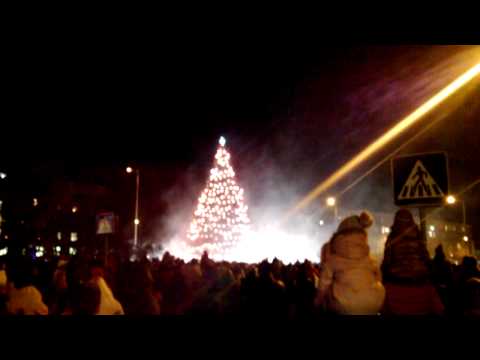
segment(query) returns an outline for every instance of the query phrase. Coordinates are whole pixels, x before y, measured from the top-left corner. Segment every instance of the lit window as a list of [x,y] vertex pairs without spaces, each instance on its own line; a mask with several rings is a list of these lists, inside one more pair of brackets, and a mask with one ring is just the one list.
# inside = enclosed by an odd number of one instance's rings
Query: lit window
[[8,247],[4,247],[6,248],[0,249],[0,256],[4,256],[7,255],[8,251]]
[[60,246],[56,246],[54,249],[54,255],[56,256],[60,256],[61,250],[62,250]]
[[468,242],[469,239],[468,236],[463,236],[463,240],[466,242]]
[[61,232],[57,232],[57,240],[61,240],[62,238],[62,233]]
[[33,205],[34,207],[38,206],[38,199],[37,198],[33,198]]
[[382,226],[381,230],[382,234],[389,234],[390,232],[390,228],[388,227]]
[[42,257],[45,251],[45,248],[42,246],[36,246],[35,249],[36,250],[35,255],[37,257]]
[[445,225],[445,231],[448,231],[448,225]]
[[430,231],[435,231],[435,226],[431,225],[430,227]]
[[69,249],[69,254],[73,256],[76,255],[77,251],[75,248],[71,247]]
[[78,211],[78,207],[77,206],[73,206],[72,209],[72,213],[76,213]]
[[78,241],[78,233],[76,232],[72,232],[70,236],[70,238],[71,242],[75,242]]

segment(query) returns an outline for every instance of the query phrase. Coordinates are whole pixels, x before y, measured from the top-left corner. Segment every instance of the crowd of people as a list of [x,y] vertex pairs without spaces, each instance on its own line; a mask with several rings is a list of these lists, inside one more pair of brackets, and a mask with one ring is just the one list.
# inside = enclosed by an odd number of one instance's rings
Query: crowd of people
[[272,317],[289,319],[320,318],[324,316],[343,315],[480,315],[480,272],[475,258],[466,256],[460,266],[453,265],[446,259],[441,246],[437,247],[434,259],[430,258],[418,227],[410,211],[401,209],[397,213],[385,247],[383,262],[379,264],[371,257],[368,242],[368,229],[372,224],[372,218],[366,213],[346,218],[321,250],[321,261],[318,265],[307,261],[287,265],[276,259],[271,262],[266,260],[258,264],[249,264],[212,261],[205,252],[201,259],[185,262],[166,253],[161,260],[122,261],[112,257],[106,262],[80,256],[47,263],[36,263],[22,259],[13,259],[0,267],[0,314],[23,315],[138,315],[233,317]]

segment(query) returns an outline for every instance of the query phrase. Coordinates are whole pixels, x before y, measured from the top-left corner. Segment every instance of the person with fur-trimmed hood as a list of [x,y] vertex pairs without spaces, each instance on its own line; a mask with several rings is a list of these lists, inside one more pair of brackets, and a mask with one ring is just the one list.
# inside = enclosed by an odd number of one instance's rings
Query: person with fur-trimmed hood
[[360,216],[351,216],[342,221],[337,231],[329,242],[322,248],[322,262],[316,304],[327,312],[345,315],[376,315],[381,311],[385,297],[385,290],[382,284],[380,271],[378,265],[370,255],[367,230],[373,223],[372,217],[364,211]]
[[409,210],[405,209],[401,209],[396,212],[393,224],[385,245],[384,256],[381,268],[384,282],[394,282],[405,279],[413,279],[427,280],[430,276],[430,258],[425,243],[421,238],[421,233],[419,228],[415,222],[413,216]]

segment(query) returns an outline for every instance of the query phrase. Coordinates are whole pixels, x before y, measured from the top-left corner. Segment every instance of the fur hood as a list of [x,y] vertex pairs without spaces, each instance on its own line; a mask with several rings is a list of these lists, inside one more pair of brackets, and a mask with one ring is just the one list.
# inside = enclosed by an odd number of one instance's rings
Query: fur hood
[[359,260],[365,258],[369,256],[369,247],[367,241],[367,237],[360,233],[350,233],[348,234],[341,234],[336,236],[332,241],[330,251],[333,254],[337,256],[352,260]]

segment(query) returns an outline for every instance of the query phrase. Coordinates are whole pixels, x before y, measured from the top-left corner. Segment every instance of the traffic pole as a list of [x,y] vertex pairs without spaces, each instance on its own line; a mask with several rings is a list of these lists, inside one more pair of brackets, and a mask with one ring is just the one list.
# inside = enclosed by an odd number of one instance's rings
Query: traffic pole
[[420,222],[421,232],[422,240],[427,246],[427,222],[426,224],[427,216],[427,209],[424,207],[419,207],[418,210],[419,210]]

